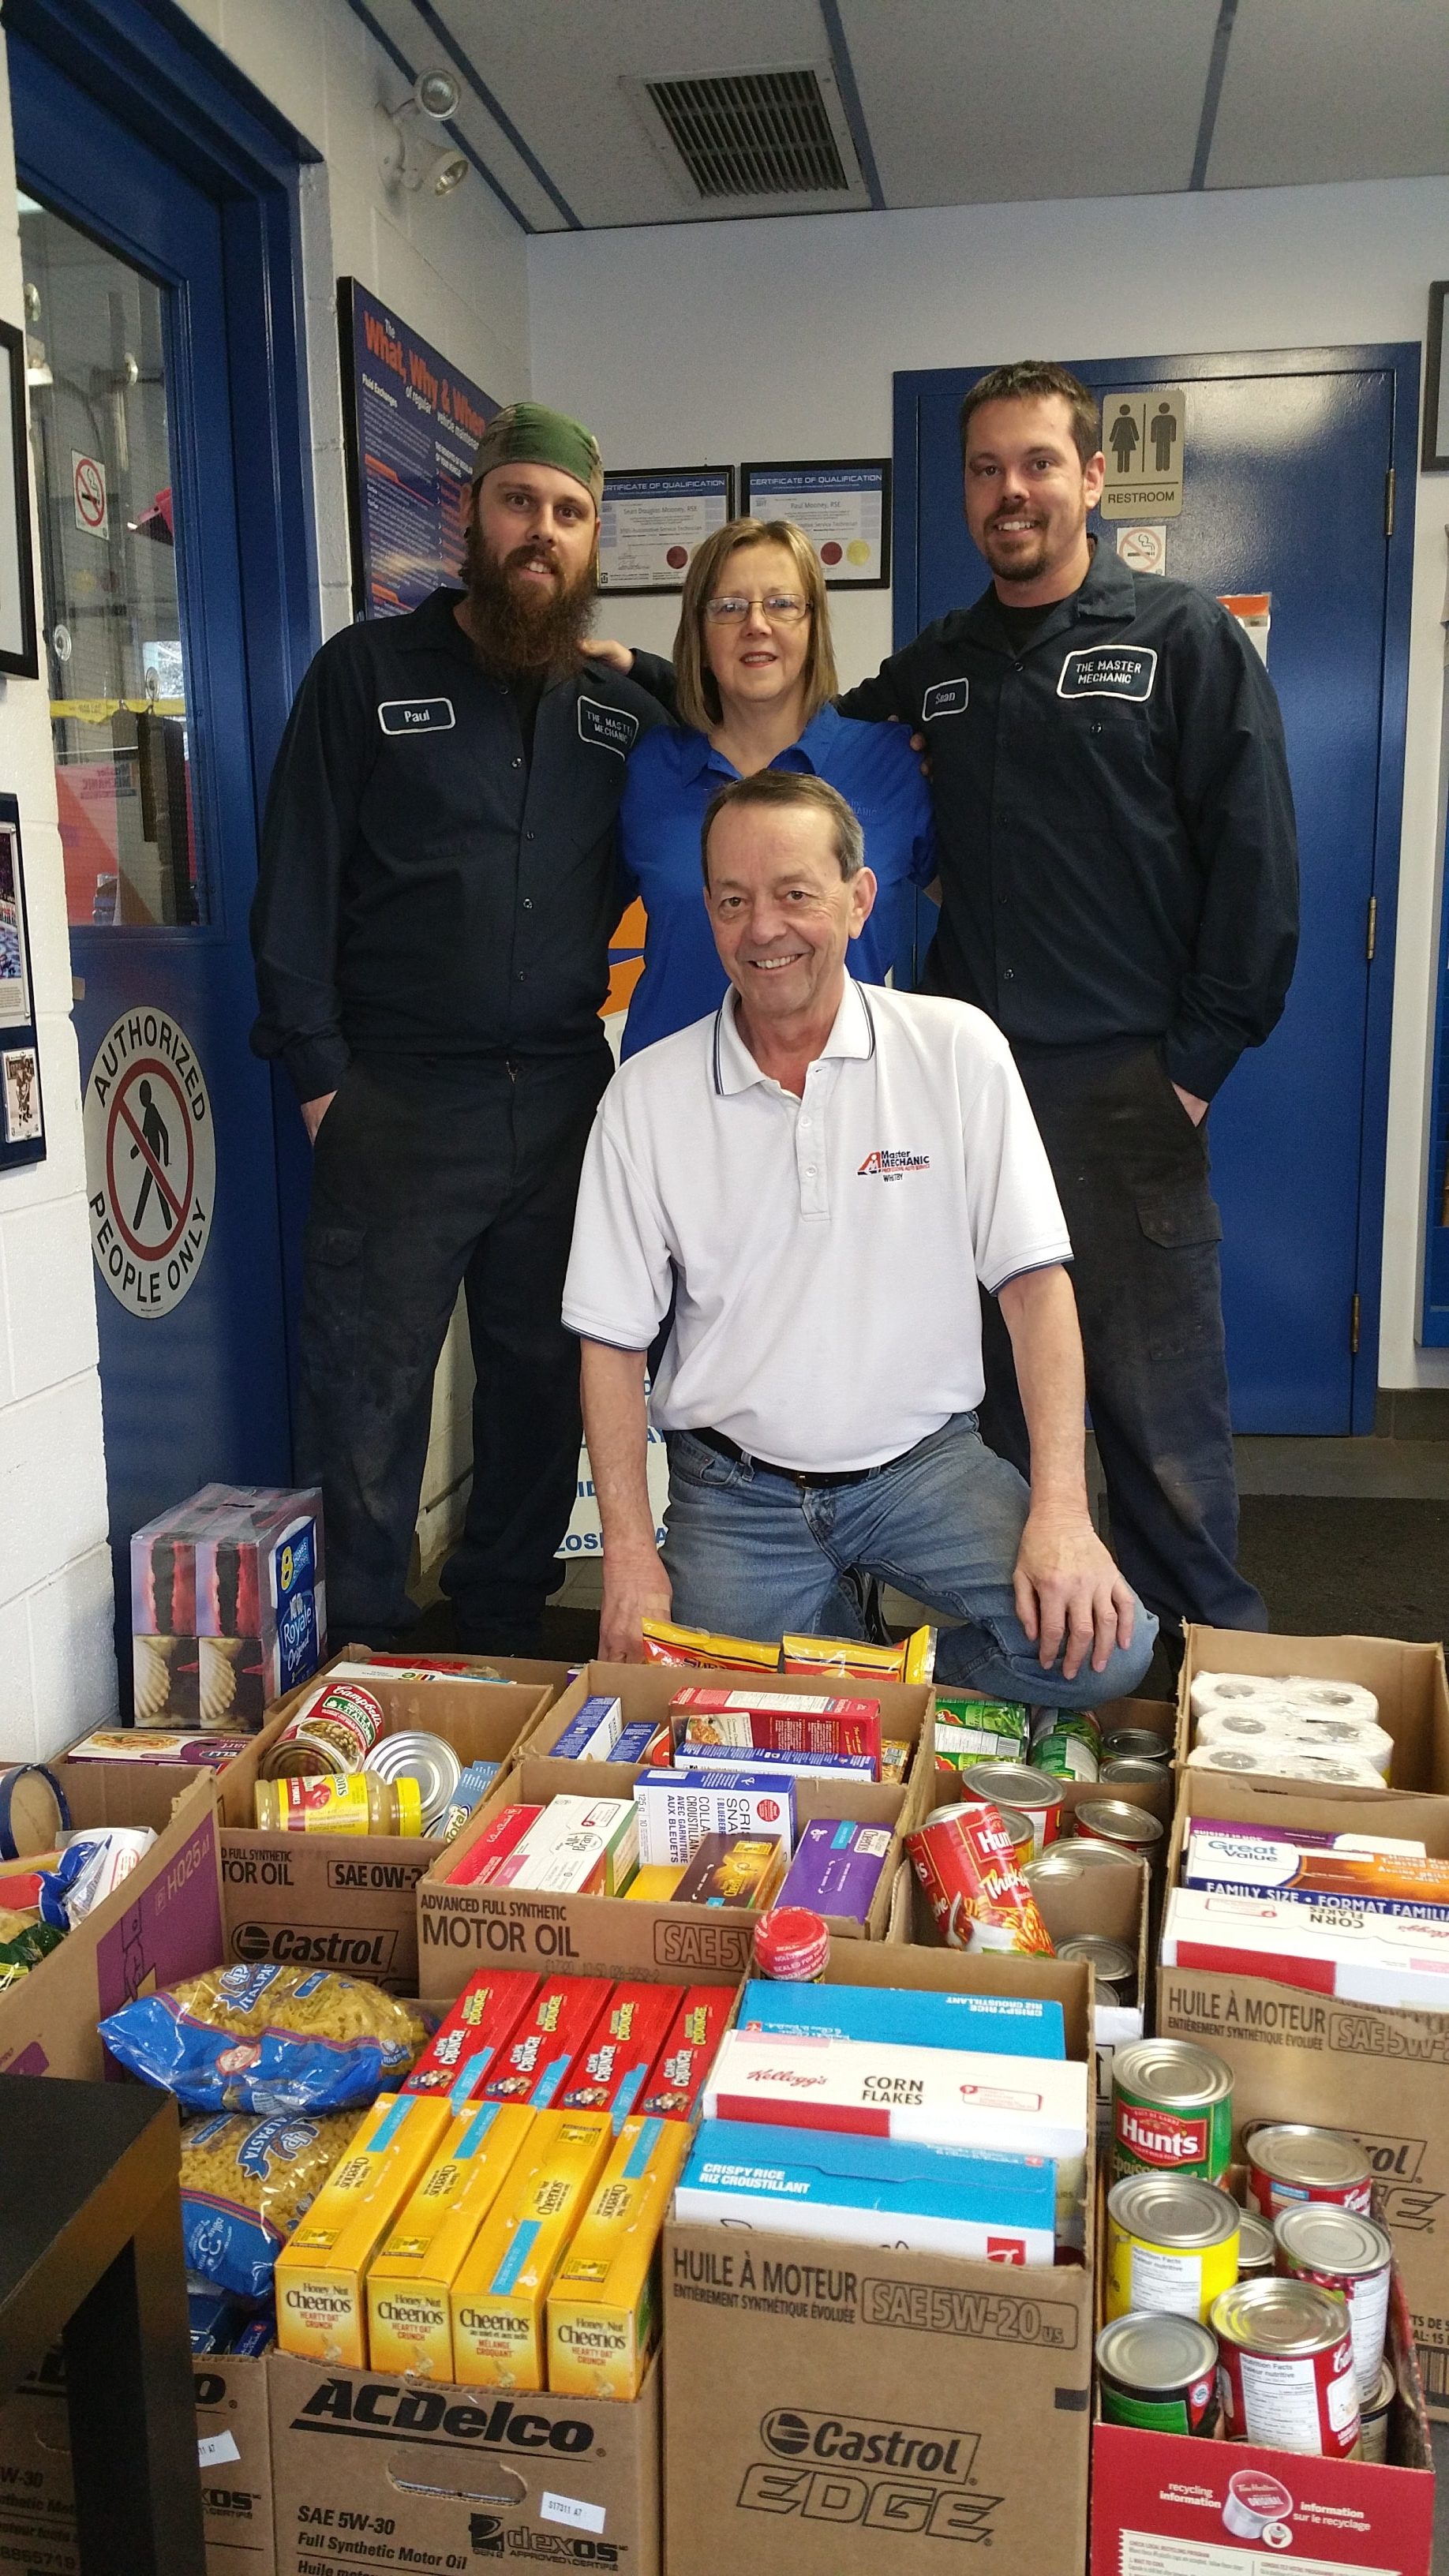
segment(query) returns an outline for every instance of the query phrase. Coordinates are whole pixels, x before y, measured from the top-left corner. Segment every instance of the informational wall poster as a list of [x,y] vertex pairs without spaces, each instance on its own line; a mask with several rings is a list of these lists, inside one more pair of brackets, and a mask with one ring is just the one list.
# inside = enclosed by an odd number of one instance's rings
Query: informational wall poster
[[459,578],[476,442],[501,406],[352,278],[341,278],[338,289],[355,612],[370,617],[400,614],[419,606],[438,585]]
[[610,593],[657,594],[680,591],[693,550],[734,514],[734,473],[732,467],[606,473],[598,561],[599,589]]
[[890,460],[883,459],[812,463],[748,463],[741,466],[741,511],[762,520],[787,519],[799,526],[816,548],[829,588],[887,587],[890,576]]

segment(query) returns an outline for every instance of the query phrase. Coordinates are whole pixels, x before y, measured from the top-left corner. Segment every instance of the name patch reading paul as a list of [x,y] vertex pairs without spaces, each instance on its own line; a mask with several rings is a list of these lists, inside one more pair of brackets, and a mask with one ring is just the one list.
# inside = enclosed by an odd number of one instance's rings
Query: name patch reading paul
[[377,712],[383,734],[396,737],[454,729],[455,715],[452,701],[447,696],[379,703]]
[[1063,699],[1103,696],[1144,703],[1152,695],[1158,657],[1155,650],[1123,646],[1082,649],[1065,656],[1056,694]]

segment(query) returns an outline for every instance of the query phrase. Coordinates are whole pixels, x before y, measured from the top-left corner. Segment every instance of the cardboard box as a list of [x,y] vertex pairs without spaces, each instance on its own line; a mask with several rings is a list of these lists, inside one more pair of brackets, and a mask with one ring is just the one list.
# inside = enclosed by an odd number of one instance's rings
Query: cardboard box
[[[254,1791],[260,1763],[301,1700],[318,1687],[324,1673],[279,1704],[252,1749],[220,1773],[226,1956],[232,1961],[330,1967],[405,1995],[419,1992],[415,1888],[442,1850],[460,1849],[469,1827],[448,1847],[417,1836],[320,1836],[256,1830],[254,1823]],[[379,1663],[371,1688],[386,1711],[389,1732],[419,1728],[448,1739],[464,1764],[480,1758],[508,1766],[520,1738],[536,1727],[550,1685],[409,1683]],[[348,1647],[342,1660],[359,1660],[365,1651]],[[502,1793],[502,1773],[488,1804],[495,1804]]]
[[[737,2566],[756,2576],[924,2576],[954,2562],[942,2542],[980,2543],[1008,2576],[1080,2576],[1085,2554],[1095,2224],[1089,2174],[1086,2265],[1060,2264],[1048,2274],[930,2254],[850,2247],[785,2234],[751,2242],[728,2228],[670,2224],[664,2244],[664,2342],[667,2383],[666,2552],[670,2576],[713,2576]],[[1072,1964],[855,1942],[835,1945],[825,1982],[1054,1997],[1064,2005],[1069,2055],[1090,2059],[1088,1971]]]
[[417,2385],[383,2375],[332,2369],[275,2355],[267,2362],[276,2507],[276,2576],[316,2576],[335,2567],[485,2569],[490,2563],[617,2571],[617,2576],[659,2576],[660,2375],[657,2361],[634,2402]]
[[[1061,1778],[1057,1782],[1063,1792],[1061,1813],[1066,1816],[1084,1803],[1102,1798],[1122,1799],[1157,1816],[1164,1826],[1170,1825],[1173,1809],[1173,1773],[1170,1767],[1159,1782],[1099,1782]],[[1171,1701],[1125,1698],[1105,1703],[1093,1713],[1103,1735],[1118,1729],[1138,1729],[1157,1735],[1169,1755],[1175,1755],[1178,1730],[1178,1710]],[[970,1768],[961,1772],[943,1764],[936,1804],[970,1796]],[[1004,1752],[996,1760],[1031,1759]],[[970,1695],[952,1692],[943,1691],[953,1698]]]
[[159,1836],[134,1869],[33,1971],[0,1997],[0,2070],[98,2081],[118,2074],[98,2037],[97,2021],[130,1999],[216,1965],[222,1954],[222,1910],[217,1806],[210,1772],[185,1772],[179,1797],[170,1770],[121,1763],[67,1764],[62,1758],[51,1766],[62,1779],[74,1825],[151,1825]]
[[[265,2361],[231,2356],[209,2356],[193,2364],[207,2576],[275,2576],[269,2415]],[[80,2576],[62,2356],[58,2350],[0,2408],[0,2565],[52,2576]]]
[[[1358,1636],[1310,1637],[1259,1634],[1188,1625],[1179,1684],[1177,1724],[1178,1761],[1184,1765],[1193,1741],[1190,1696],[1193,1679],[1202,1672],[1238,1672],[1271,1677],[1297,1676],[1358,1682],[1373,1692],[1379,1703],[1379,1722],[1394,1740],[1390,1777],[1392,1789],[1449,1794],[1449,1704],[1443,1646]],[[1260,1786],[1265,1774],[1248,1775]]]
[[[548,1751],[587,1695],[619,1696],[626,1721],[664,1718],[680,1684],[678,1668],[594,1663],[547,1713],[521,1748],[515,1768],[417,1885],[419,1990],[429,2002],[447,2003],[479,1968],[489,1964],[546,1970],[564,1967],[619,1979],[736,1983],[748,1972],[755,1913],[751,1908],[693,1906],[451,1884],[443,1874],[472,1847],[503,1805],[538,1804],[565,1793],[617,1797],[647,1766],[552,1760]],[[865,1926],[846,1918],[832,1919],[832,1929],[841,1940],[886,1939],[901,1836],[936,1798],[933,1760],[916,1760],[903,1787],[841,1779],[807,1779],[794,1784],[797,1822],[831,1815],[890,1826],[894,1842]],[[924,1687],[882,1683],[878,1688],[884,1733],[928,1744],[932,1693]],[[819,1675],[771,1676],[771,1689],[818,1696]],[[739,1676],[693,1673],[692,1681],[735,1683]]]
[[1343,2576],[1357,2568],[1373,2576],[1432,2576],[1434,2477],[1427,2426],[1401,2292],[1396,2293],[1389,2348],[1399,2385],[1399,2400],[1390,2428],[1390,2465],[1343,2461],[1096,2422],[1092,2437],[1091,2576],[1197,2576],[1260,2576],[1273,2564],[1311,2568],[1316,2576]]

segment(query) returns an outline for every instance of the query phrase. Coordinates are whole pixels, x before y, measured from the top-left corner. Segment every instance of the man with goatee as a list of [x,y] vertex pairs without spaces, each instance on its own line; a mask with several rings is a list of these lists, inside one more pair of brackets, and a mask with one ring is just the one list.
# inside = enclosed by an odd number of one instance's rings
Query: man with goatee
[[464,1533],[442,1574],[464,1648],[507,1655],[538,1652],[541,1614],[575,1493],[580,1428],[577,1347],[559,1320],[580,1163],[611,1060],[600,1020],[616,901],[614,822],[629,750],[662,710],[632,681],[585,661],[604,475],[596,442],[581,425],[539,405],[516,404],[489,423],[476,457],[461,591],[443,586],[411,613],[355,624],[322,647],[300,688],[272,779],[252,927],[261,1010],[252,1044],[287,1068],[315,1151],[304,1255],[297,1473],[324,1488],[330,1630],[376,1645],[401,1638],[418,1615],[405,1590],[428,1439],[433,1374],[461,1282],[465,1288],[476,1377],[473,1480]]

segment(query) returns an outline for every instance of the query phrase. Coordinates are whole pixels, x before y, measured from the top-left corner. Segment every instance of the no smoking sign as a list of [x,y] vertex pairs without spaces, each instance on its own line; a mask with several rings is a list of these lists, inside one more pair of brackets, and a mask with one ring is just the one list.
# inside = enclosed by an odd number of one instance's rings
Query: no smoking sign
[[71,454],[76,525],[82,532],[109,539],[108,497],[104,467],[100,461],[80,451],[71,450]]
[[84,1116],[88,1192],[95,1262],[112,1293],[127,1311],[145,1319],[161,1318],[182,1301],[196,1277],[209,1240],[214,1206],[215,1152],[211,1103],[197,1057],[183,1030],[164,1011],[140,1006],[117,1019],[98,1048],[86,1087]]

